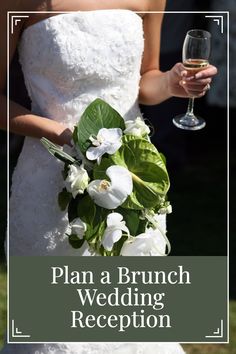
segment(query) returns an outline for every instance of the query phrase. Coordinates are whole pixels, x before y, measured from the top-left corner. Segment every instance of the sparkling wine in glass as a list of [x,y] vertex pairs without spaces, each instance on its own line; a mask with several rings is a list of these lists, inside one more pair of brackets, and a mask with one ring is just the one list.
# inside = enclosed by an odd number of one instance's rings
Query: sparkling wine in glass
[[[198,72],[206,68],[209,64],[208,59],[209,59],[211,42],[211,34],[207,31],[199,29],[194,29],[187,32],[184,42],[183,47],[182,56],[183,64],[188,73],[188,76],[194,76]],[[181,114],[173,118],[173,123],[179,128],[187,130],[198,130],[203,128],[206,124],[204,119],[194,114],[194,97],[189,98],[187,111],[185,114]]]

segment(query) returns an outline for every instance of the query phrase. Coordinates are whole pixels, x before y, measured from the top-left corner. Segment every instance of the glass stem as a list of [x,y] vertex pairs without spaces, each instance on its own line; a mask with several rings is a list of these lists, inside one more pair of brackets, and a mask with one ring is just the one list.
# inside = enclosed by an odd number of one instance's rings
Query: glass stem
[[194,98],[189,98],[187,111],[186,114],[188,116],[194,116]]

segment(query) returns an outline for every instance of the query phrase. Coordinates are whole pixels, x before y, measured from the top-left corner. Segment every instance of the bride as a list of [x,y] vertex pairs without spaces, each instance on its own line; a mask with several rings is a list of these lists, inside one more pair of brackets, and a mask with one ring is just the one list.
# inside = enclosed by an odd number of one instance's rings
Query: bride
[[[10,36],[10,60],[17,46],[27,89],[32,102],[31,112],[14,102],[10,102],[10,118],[9,125],[12,132],[26,136],[23,148],[13,176],[10,205],[10,247],[9,251],[11,255],[78,255],[79,251],[72,248],[64,236],[68,223],[66,213],[60,210],[56,202],[58,192],[62,189],[61,164],[51,157],[41,144],[38,138],[45,137],[60,145],[71,145],[72,129],[88,104],[98,97],[102,98],[118,111],[126,119],[134,119],[140,115],[138,103],[149,105],[157,104],[173,96],[182,97],[200,97],[204,95],[212,78],[216,73],[216,67],[210,66],[195,77],[187,79],[187,74],[180,62],[167,72],[160,72],[158,64],[161,24],[163,15],[159,13],[148,13],[148,11],[163,11],[165,7],[165,0],[122,1],[70,0],[33,1],[25,0],[18,2],[19,7],[11,0],[8,5],[16,11],[34,11],[39,13],[27,13],[13,28],[13,32]],[[172,343],[79,343],[63,344],[27,344],[6,345],[1,353],[36,354],[62,354],[117,353],[121,354],[142,353],[178,354],[184,352],[178,344]],[[5,73],[1,72],[1,90],[5,87]],[[90,255],[88,249],[81,249],[79,255]],[[1,119],[1,128],[6,129],[6,121]],[[1,99],[5,107],[5,98],[2,94]],[[1,22],[2,32],[6,28]],[[1,63],[2,72],[5,64]],[[161,223],[166,223],[162,217]],[[47,11],[54,11],[58,13],[51,13]]]

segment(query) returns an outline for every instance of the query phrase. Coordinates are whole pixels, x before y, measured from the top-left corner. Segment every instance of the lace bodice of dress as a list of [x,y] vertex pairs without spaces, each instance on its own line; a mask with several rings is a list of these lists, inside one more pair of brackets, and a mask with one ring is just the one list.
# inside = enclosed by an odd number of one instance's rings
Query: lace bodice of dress
[[127,10],[101,10],[95,11],[68,13],[60,14],[39,22],[31,26],[24,31],[19,48],[20,59],[28,92],[32,101],[32,112],[60,121],[71,126],[78,120],[85,107],[95,98],[100,97],[107,101],[123,115],[129,118],[138,114],[136,103],[139,86],[141,60],[143,49],[143,39],[142,20],[137,14]]

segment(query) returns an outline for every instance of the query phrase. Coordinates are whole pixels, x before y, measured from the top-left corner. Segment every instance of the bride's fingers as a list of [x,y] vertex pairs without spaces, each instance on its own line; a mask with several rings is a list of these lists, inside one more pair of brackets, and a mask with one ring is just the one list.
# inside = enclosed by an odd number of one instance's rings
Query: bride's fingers
[[183,64],[179,62],[180,63],[175,64],[173,68],[174,72],[179,76],[182,77],[187,76],[187,71],[183,65]]
[[210,78],[216,75],[217,73],[217,68],[215,66],[211,65],[209,65],[206,69],[202,70],[199,72],[195,74],[195,79],[201,79]]
[[208,91],[210,87],[209,83],[205,84],[207,85],[198,84],[194,83],[196,84],[191,83],[191,84],[184,82],[181,81],[180,84],[184,89],[187,94],[192,97],[200,97],[204,96],[207,91]]
[[201,91],[209,89],[209,85],[211,84],[212,80],[211,78],[204,79],[198,80],[192,79],[194,80],[188,80],[188,78],[184,78],[179,82],[181,86],[188,90],[192,90]]
[[188,77],[189,73],[184,66],[183,63],[178,63],[176,64],[175,64],[173,68],[172,67],[173,72],[184,79],[191,80],[198,80],[207,79],[211,78],[217,74],[217,69],[215,66],[211,65],[210,65],[205,69],[200,71],[194,75]]
[[200,84],[195,84],[197,83],[191,84],[189,84],[185,83],[187,84],[182,84],[182,85],[185,89],[185,90],[189,91],[193,91],[200,92],[209,90],[209,83],[205,84],[206,85]]
[[212,81],[212,79],[211,78],[203,79],[196,80],[194,77],[189,78],[189,77],[185,78],[181,81],[186,81],[186,83],[189,83],[199,85],[206,85],[211,83]]

